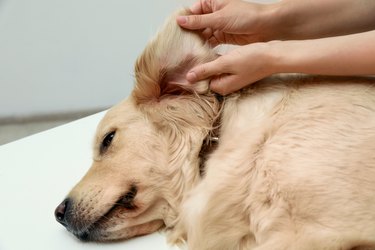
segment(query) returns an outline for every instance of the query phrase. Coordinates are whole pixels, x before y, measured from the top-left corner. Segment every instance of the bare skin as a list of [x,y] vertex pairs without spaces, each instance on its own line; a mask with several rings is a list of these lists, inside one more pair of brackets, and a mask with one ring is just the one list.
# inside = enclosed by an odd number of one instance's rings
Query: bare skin
[[224,95],[235,91],[256,81],[275,73],[300,73],[332,75],[370,75],[375,74],[375,30],[374,1],[364,0],[353,1],[349,0],[318,0],[314,1],[286,0],[277,3],[265,5],[245,2],[240,0],[200,0],[191,7],[193,15],[177,17],[177,22],[184,28],[200,31],[205,39],[214,46],[221,44],[236,44],[241,46],[211,62],[196,66],[186,74],[187,81],[194,82],[211,77],[211,90]]

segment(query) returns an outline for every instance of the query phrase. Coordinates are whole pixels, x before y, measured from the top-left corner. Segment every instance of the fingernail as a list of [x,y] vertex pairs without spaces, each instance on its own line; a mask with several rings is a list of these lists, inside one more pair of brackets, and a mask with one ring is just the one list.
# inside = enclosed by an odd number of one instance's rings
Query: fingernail
[[186,78],[189,82],[195,82],[197,78],[197,76],[195,72],[191,71],[187,73]]
[[177,18],[177,22],[182,25],[187,23],[187,17],[185,16],[178,16]]

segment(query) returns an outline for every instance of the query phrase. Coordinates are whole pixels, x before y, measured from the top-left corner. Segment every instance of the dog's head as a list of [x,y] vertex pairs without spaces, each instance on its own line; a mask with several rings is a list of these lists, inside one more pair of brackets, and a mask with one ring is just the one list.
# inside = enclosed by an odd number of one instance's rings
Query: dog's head
[[80,239],[101,241],[123,239],[153,232],[164,226],[172,229],[178,216],[179,206],[185,194],[199,179],[199,153],[204,139],[210,131],[219,108],[216,98],[208,92],[208,80],[192,85],[185,80],[185,74],[194,65],[212,60],[217,56],[196,34],[182,30],[178,26],[173,15],[155,38],[151,41],[137,61],[135,68],[135,87],[129,98],[109,110],[99,125],[95,138],[93,164],[88,172],[55,211],[56,219]]

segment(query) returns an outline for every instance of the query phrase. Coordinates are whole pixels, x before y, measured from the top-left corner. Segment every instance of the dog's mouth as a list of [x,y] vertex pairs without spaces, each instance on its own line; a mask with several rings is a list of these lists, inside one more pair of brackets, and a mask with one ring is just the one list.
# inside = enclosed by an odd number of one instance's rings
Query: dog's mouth
[[118,241],[132,238],[149,234],[154,232],[163,227],[164,224],[162,220],[156,220],[129,227],[117,229],[113,229],[106,230],[102,228],[98,227],[90,227],[85,231],[81,232],[73,233],[79,240],[88,242],[90,241],[105,242]]
[[74,235],[79,239],[83,241],[111,241],[130,238],[151,233],[161,228],[164,224],[160,217],[155,217],[154,211],[149,210],[153,210],[153,206],[146,206],[136,199],[138,191],[136,186],[132,185],[125,194],[120,197],[110,208],[99,216],[94,212],[93,205],[87,207],[82,205],[80,201],[74,203],[71,199],[67,199],[63,202],[64,208],[59,210],[60,205],[55,211],[56,219],[63,225]]
[[110,209],[96,220],[90,224],[86,225],[82,223],[82,227],[78,229],[76,226],[74,229],[71,226],[66,228],[79,239],[83,241],[103,241],[106,236],[108,235],[104,232],[109,229],[107,224],[114,218],[117,217],[117,214],[131,212],[135,210],[136,206],[133,201],[133,200],[123,204],[121,204],[125,197],[129,198],[129,195],[124,195],[126,196],[120,198]]

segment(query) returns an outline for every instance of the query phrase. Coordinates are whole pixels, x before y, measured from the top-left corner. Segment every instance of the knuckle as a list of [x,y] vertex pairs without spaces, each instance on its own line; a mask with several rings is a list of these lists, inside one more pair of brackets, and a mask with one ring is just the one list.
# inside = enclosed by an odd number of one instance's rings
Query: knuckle
[[221,95],[225,96],[226,95],[232,92],[230,90],[229,88],[229,84],[231,84],[227,82],[223,82],[221,85],[219,90]]
[[226,77],[224,76],[217,76],[219,77],[215,77],[211,82],[211,84],[210,86],[211,90],[219,94],[224,96],[225,95],[228,93],[227,90],[227,86]]
[[208,69],[206,65],[202,65],[199,70],[198,69],[197,76],[198,74],[200,78],[207,78],[205,77],[209,76],[208,71]]
[[212,85],[211,90],[223,96],[227,95],[228,93],[225,87],[221,86],[217,84],[213,86]]
[[193,16],[189,16],[188,18],[190,26],[194,28],[200,28],[200,26],[202,19],[200,15],[191,15]]
[[210,63],[203,64],[200,69],[199,73],[198,73],[201,79],[205,79],[210,77],[214,74],[215,74],[214,68],[215,70],[215,64],[214,62],[210,62]]
[[204,12],[205,13],[210,12],[212,9],[212,2],[214,1],[210,0],[202,0],[201,2],[202,8]]
[[216,60],[217,62],[217,66],[218,70],[222,71],[222,73],[227,72],[225,73],[230,73],[231,69],[230,71],[232,65],[230,61],[226,56],[222,56],[220,57]]
[[222,30],[225,29],[225,28],[228,24],[228,20],[225,19],[227,19],[224,14],[223,11],[217,11],[215,14],[216,20],[215,24],[215,28],[218,29]]

